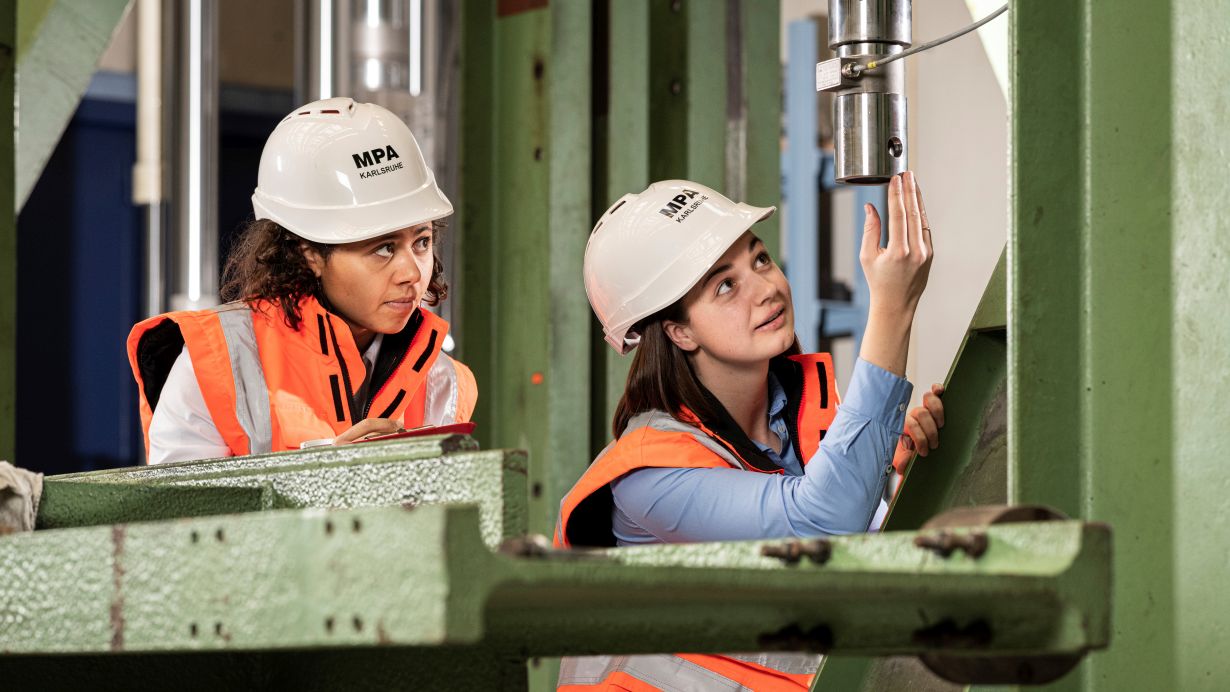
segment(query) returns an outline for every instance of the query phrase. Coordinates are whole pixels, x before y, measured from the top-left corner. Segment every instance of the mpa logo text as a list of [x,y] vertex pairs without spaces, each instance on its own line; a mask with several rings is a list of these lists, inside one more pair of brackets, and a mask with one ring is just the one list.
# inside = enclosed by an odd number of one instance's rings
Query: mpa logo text
[[391,145],[382,148],[378,148],[351,155],[356,167],[360,169],[379,164],[385,161],[389,161],[399,158],[398,154]]
[[[709,197],[694,190],[684,188],[681,193],[673,197],[666,206],[659,210],[659,213],[677,222],[681,222],[700,206]],[[699,196],[699,199],[693,200]]]

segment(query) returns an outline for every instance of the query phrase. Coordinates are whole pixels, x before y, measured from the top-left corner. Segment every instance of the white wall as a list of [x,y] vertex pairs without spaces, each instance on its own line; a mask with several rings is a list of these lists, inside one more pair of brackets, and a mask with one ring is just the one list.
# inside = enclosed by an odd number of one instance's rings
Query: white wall
[[[916,172],[924,194],[936,249],[929,286],[920,305],[913,334],[908,376],[915,383],[916,401],[932,382],[943,382],[988,279],[1005,244],[1008,215],[1008,115],[1006,99],[976,33],[907,59],[910,88],[910,167]],[[914,3],[913,37],[916,43],[944,35],[972,22],[965,0],[928,0]],[[1008,22],[1006,15],[993,20],[995,24]],[[1007,45],[1000,43],[991,50],[1004,51]]]

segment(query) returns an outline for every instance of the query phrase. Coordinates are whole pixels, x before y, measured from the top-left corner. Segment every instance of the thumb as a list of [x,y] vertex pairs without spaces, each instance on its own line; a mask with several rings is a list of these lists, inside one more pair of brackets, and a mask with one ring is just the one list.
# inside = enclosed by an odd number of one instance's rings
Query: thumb
[[864,205],[865,218],[860,255],[866,258],[874,258],[880,249],[881,227],[880,217],[874,205],[868,203]]

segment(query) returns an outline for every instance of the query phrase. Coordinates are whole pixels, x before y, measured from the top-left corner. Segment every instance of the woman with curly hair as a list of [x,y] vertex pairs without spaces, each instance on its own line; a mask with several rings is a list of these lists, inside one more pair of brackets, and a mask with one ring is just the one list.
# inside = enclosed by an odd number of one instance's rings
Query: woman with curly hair
[[404,428],[469,421],[476,398],[476,385],[468,368],[441,351],[449,324],[421,306],[438,304],[447,294],[442,265],[433,247],[453,206],[438,188],[411,132],[397,117],[380,106],[336,98],[310,103],[287,115],[264,145],[253,203],[255,218],[243,231],[224,268],[222,297],[230,302],[208,310],[171,312],[137,323],[128,340],[129,359],[140,390],[141,416],[150,463],[294,450],[311,441],[342,443]]

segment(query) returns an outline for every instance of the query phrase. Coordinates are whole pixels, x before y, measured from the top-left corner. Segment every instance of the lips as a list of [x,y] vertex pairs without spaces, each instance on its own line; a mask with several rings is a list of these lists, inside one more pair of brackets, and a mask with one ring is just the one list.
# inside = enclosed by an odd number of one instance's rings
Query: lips
[[409,296],[388,301],[386,300],[384,304],[398,311],[407,311],[411,310],[415,307],[416,301],[414,297]]
[[774,311],[774,313],[766,320],[755,327],[755,330],[759,330],[774,324],[777,321],[784,316],[785,308],[781,307]]

